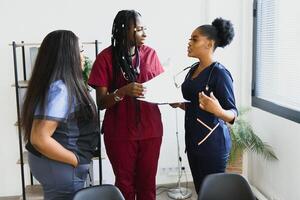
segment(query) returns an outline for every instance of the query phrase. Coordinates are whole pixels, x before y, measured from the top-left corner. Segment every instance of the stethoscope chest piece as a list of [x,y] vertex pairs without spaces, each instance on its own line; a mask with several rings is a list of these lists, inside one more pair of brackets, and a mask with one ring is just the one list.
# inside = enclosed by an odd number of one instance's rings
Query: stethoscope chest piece
[[205,89],[208,93],[209,89],[208,83],[205,87]]

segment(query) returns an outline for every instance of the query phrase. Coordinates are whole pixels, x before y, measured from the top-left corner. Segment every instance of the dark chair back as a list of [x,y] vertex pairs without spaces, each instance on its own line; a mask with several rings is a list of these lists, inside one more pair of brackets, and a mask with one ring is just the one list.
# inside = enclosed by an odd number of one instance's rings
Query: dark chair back
[[103,185],[93,186],[85,188],[82,189],[76,192],[73,198],[73,200],[125,200],[119,189],[116,186],[112,185],[105,184]]
[[242,176],[237,174],[221,173],[216,173],[218,174],[213,174],[209,175],[204,179],[203,183],[199,192],[198,200],[255,200],[255,198],[248,183]]

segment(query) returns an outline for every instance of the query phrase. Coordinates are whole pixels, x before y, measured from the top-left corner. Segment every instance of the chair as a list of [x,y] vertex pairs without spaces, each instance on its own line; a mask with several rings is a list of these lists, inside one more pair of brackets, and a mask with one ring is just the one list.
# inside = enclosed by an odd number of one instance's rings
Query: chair
[[73,198],[73,200],[125,200],[119,189],[116,186],[112,185],[105,184],[103,185],[93,186],[81,189],[76,192]]
[[248,183],[242,176],[237,174],[223,173],[219,173],[215,174],[212,174],[207,176],[204,180],[200,189],[199,193],[198,200],[253,200],[257,199],[254,196]]

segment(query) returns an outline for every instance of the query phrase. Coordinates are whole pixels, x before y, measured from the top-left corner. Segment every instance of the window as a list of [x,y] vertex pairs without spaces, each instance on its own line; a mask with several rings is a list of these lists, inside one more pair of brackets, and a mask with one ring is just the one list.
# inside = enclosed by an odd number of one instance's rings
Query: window
[[299,8],[294,4],[294,0],[254,0],[254,21],[253,25],[254,30],[253,49],[253,71],[252,94],[252,105],[261,109],[286,118],[294,121],[300,123],[300,36],[300,22],[299,24],[300,15]]

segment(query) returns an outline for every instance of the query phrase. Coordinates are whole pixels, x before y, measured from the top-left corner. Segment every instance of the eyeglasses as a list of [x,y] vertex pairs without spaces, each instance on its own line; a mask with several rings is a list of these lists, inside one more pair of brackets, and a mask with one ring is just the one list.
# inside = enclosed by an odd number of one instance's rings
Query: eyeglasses
[[147,27],[143,26],[138,26],[140,27],[135,27],[134,30],[136,32],[144,31],[147,30]]

